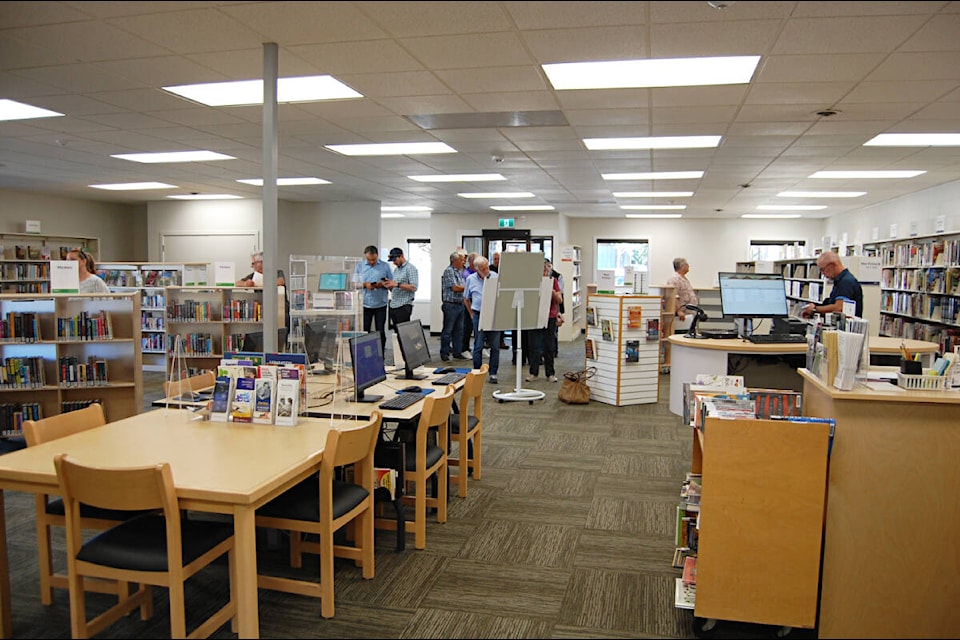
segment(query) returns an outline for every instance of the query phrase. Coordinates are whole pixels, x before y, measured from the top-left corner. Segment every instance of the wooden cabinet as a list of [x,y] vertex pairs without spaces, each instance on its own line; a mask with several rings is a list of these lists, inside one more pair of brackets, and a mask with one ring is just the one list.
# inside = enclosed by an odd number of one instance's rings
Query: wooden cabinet
[[165,319],[166,310],[165,291],[166,286],[201,286],[207,284],[208,263],[116,262],[100,262],[98,266],[98,274],[114,292],[137,292],[140,296],[141,320],[141,347],[145,371],[165,371],[166,340]]
[[707,418],[703,430],[693,429],[692,472],[702,474],[695,615],[699,617],[811,629],[816,623],[828,461],[829,425],[820,423],[800,423],[778,420]]
[[960,234],[946,235],[942,234],[874,244],[881,263],[881,275],[879,309],[880,318],[879,335],[909,338],[939,343],[942,351],[952,351],[955,346],[960,345]]
[[95,260],[99,257],[99,239],[90,237],[12,233],[0,233],[0,290],[4,293],[50,293],[50,260],[65,260],[68,250],[80,247],[94,256]]
[[554,259],[554,269],[561,274],[564,299],[564,324],[558,330],[558,341],[571,341],[579,337],[584,329],[585,323],[584,311],[585,307],[585,292],[581,268],[581,246],[568,246],[560,248],[559,259]]
[[657,296],[593,294],[587,297],[586,315],[594,317],[594,324],[588,324],[586,338],[593,350],[594,359],[587,358],[585,365],[597,367],[597,374],[589,380],[592,400],[620,406],[658,402],[659,389],[659,370],[661,326],[661,298]]
[[47,417],[96,401],[102,402],[108,420],[116,420],[138,414],[143,408],[140,344],[140,321],[139,296],[129,294],[10,294],[0,296],[1,332],[0,345],[4,366],[0,375],[0,420],[4,431],[15,428],[20,420]]
[[[180,375],[189,375],[215,369],[226,351],[240,351],[245,335],[262,331],[263,311],[263,289],[259,287],[180,287],[170,286],[165,289],[166,303],[166,368],[168,376],[175,370]],[[177,363],[177,357],[182,357],[182,363]],[[177,345],[178,339],[181,346],[178,353]]]

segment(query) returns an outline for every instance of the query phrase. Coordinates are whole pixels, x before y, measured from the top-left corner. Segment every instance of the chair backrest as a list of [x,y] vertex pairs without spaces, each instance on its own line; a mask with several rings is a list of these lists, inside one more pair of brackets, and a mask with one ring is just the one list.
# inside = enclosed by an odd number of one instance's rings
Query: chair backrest
[[455,391],[455,385],[449,384],[440,392],[427,395],[423,401],[423,407],[420,417],[417,434],[418,446],[421,438],[426,439],[426,431],[431,427],[442,427],[441,432],[445,439],[447,424],[451,415]]
[[462,424],[466,425],[465,418],[470,415],[471,404],[472,406],[472,414],[479,420],[482,414],[482,399],[484,386],[488,375],[489,365],[484,363],[477,372],[472,371],[467,374],[464,383],[461,393],[461,398],[459,408]]
[[217,377],[213,371],[204,371],[206,372],[191,377],[178,380],[169,381],[165,381],[163,387],[164,397],[168,398],[178,396],[187,391],[193,391],[214,386]]
[[336,467],[354,464],[354,483],[364,487],[372,492],[373,484],[374,452],[379,438],[382,419],[382,411],[374,410],[369,420],[356,427],[331,429],[325,444],[320,476],[321,486],[329,486]]
[[97,402],[81,409],[59,414],[35,421],[27,420],[23,422],[23,430],[27,446],[33,446],[102,425],[106,423],[102,405]]

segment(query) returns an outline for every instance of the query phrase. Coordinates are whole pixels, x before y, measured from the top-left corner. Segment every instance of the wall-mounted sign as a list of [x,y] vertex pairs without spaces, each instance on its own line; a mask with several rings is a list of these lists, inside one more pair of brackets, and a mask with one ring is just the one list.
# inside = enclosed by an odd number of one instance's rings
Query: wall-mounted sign
[[500,218],[498,223],[499,228],[515,228],[515,218]]

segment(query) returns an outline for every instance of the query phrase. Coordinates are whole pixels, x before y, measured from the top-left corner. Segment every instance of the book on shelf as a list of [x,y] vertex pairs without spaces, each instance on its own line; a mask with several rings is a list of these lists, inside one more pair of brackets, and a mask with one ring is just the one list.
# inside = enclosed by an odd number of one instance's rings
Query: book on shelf
[[252,377],[238,377],[235,382],[234,392],[230,412],[231,421],[249,423],[253,421],[254,402],[254,398],[256,383],[256,378]]
[[586,309],[586,322],[587,326],[597,326],[598,313],[596,307],[592,306],[588,306]]
[[639,362],[639,340],[630,339],[625,341],[625,361],[631,363]]
[[647,325],[646,338],[648,341],[653,340],[660,340],[660,319],[658,318],[647,319]]
[[749,388],[747,393],[755,401],[755,417],[763,419],[767,419],[773,416],[802,416],[802,392],[790,390],[764,389]]
[[642,328],[642,306],[638,305],[628,305],[628,329],[638,329]]
[[696,571],[697,557],[692,555],[685,557],[683,567],[681,579],[685,585],[696,585]]
[[374,470],[374,490],[382,488],[388,492],[391,501],[395,499],[396,494],[397,470],[392,468],[375,467]]
[[596,356],[595,341],[590,338],[585,338],[585,358],[591,360],[595,360]]
[[21,245],[15,245],[15,259],[26,259],[27,255],[25,246]]
[[676,547],[675,550],[672,564],[673,568],[679,569],[683,568],[685,558],[691,555],[696,555],[696,552],[688,547]]
[[234,387],[234,378],[227,376],[218,376],[215,381],[212,397],[210,420],[218,422],[228,422],[230,401]]
[[41,257],[40,246],[28,245],[27,248],[27,255],[28,259],[35,260],[39,260]]
[[695,609],[696,595],[696,585],[685,585],[681,577],[676,578],[675,597],[675,607],[692,610]]
[[275,421],[276,425],[293,426],[297,424],[299,412],[301,392],[301,377],[303,372],[295,366],[281,367],[278,372],[279,376],[276,395],[276,412]]
[[602,332],[602,336],[603,340],[608,341],[614,341],[613,332],[612,319],[601,319],[600,324]]

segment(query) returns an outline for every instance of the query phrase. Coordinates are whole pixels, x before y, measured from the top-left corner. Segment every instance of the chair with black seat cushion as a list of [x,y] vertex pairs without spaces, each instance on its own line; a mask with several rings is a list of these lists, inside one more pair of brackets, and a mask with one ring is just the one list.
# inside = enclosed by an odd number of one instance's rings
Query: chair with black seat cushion
[[[329,618],[335,615],[334,588],[334,557],[350,558],[361,568],[364,580],[374,578],[374,452],[380,433],[383,412],[375,410],[367,422],[357,422],[358,426],[331,429],[325,444],[320,466],[320,472],[304,480],[257,510],[256,515],[257,526],[290,531],[290,563],[293,568],[302,568],[302,553],[320,554],[319,581],[294,579],[262,574],[258,575],[258,587],[320,598],[322,617]],[[337,531],[351,524],[352,544],[335,544],[334,536]],[[304,541],[303,534],[315,534],[319,542]],[[345,473],[352,466],[352,479]],[[338,479],[338,468],[344,478]]]
[[[236,628],[236,577],[233,526],[229,523],[181,519],[171,468],[168,463],[136,468],[102,468],[83,465],[65,454],[58,454],[54,460],[66,512],[66,520],[71,629],[74,638],[86,638],[98,633],[139,606],[143,620],[152,616],[152,585],[165,587],[169,592],[171,636],[175,638],[206,638],[229,621]],[[228,557],[229,600],[188,634],[185,613],[185,582],[224,554]],[[122,595],[117,603],[88,622],[83,582],[85,577],[111,579],[140,585],[135,592]],[[80,503],[116,510],[160,510],[126,520],[84,542],[81,535]]]
[[[404,478],[407,485],[413,484],[416,490],[412,496],[408,490],[403,498],[404,504],[414,504],[413,530],[415,535],[414,544],[416,549],[424,549],[426,542],[426,515],[428,506],[437,510],[437,522],[442,523],[446,522],[448,485],[447,470],[447,453],[449,424],[456,386],[452,384],[446,386],[442,391],[428,395],[424,398],[422,411],[417,425],[413,446],[408,446],[406,452],[406,472]],[[427,480],[436,475],[436,496],[427,496]],[[428,434],[432,429],[436,429],[436,443],[428,442]]]
[[[37,538],[41,602],[46,605],[52,605],[54,588],[68,589],[67,575],[54,573],[52,554],[52,526],[65,527],[65,513],[63,501],[57,497],[38,493],[35,497]],[[84,408],[33,421],[24,421],[23,430],[27,446],[33,446],[99,426],[106,423],[102,405],[95,403]],[[130,513],[97,508],[85,504],[81,508],[81,528],[103,530],[114,526],[119,522],[143,512]],[[120,595],[128,593],[128,584],[90,580],[86,582],[86,590]]]
[[459,468],[456,475],[450,474],[450,482],[458,484],[458,497],[467,497],[468,477],[471,473],[475,480],[481,480],[482,444],[482,398],[489,367],[484,363],[479,370],[469,372],[464,381],[458,411],[452,414],[450,418],[451,440],[458,444],[457,457],[448,456],[448,466]]

